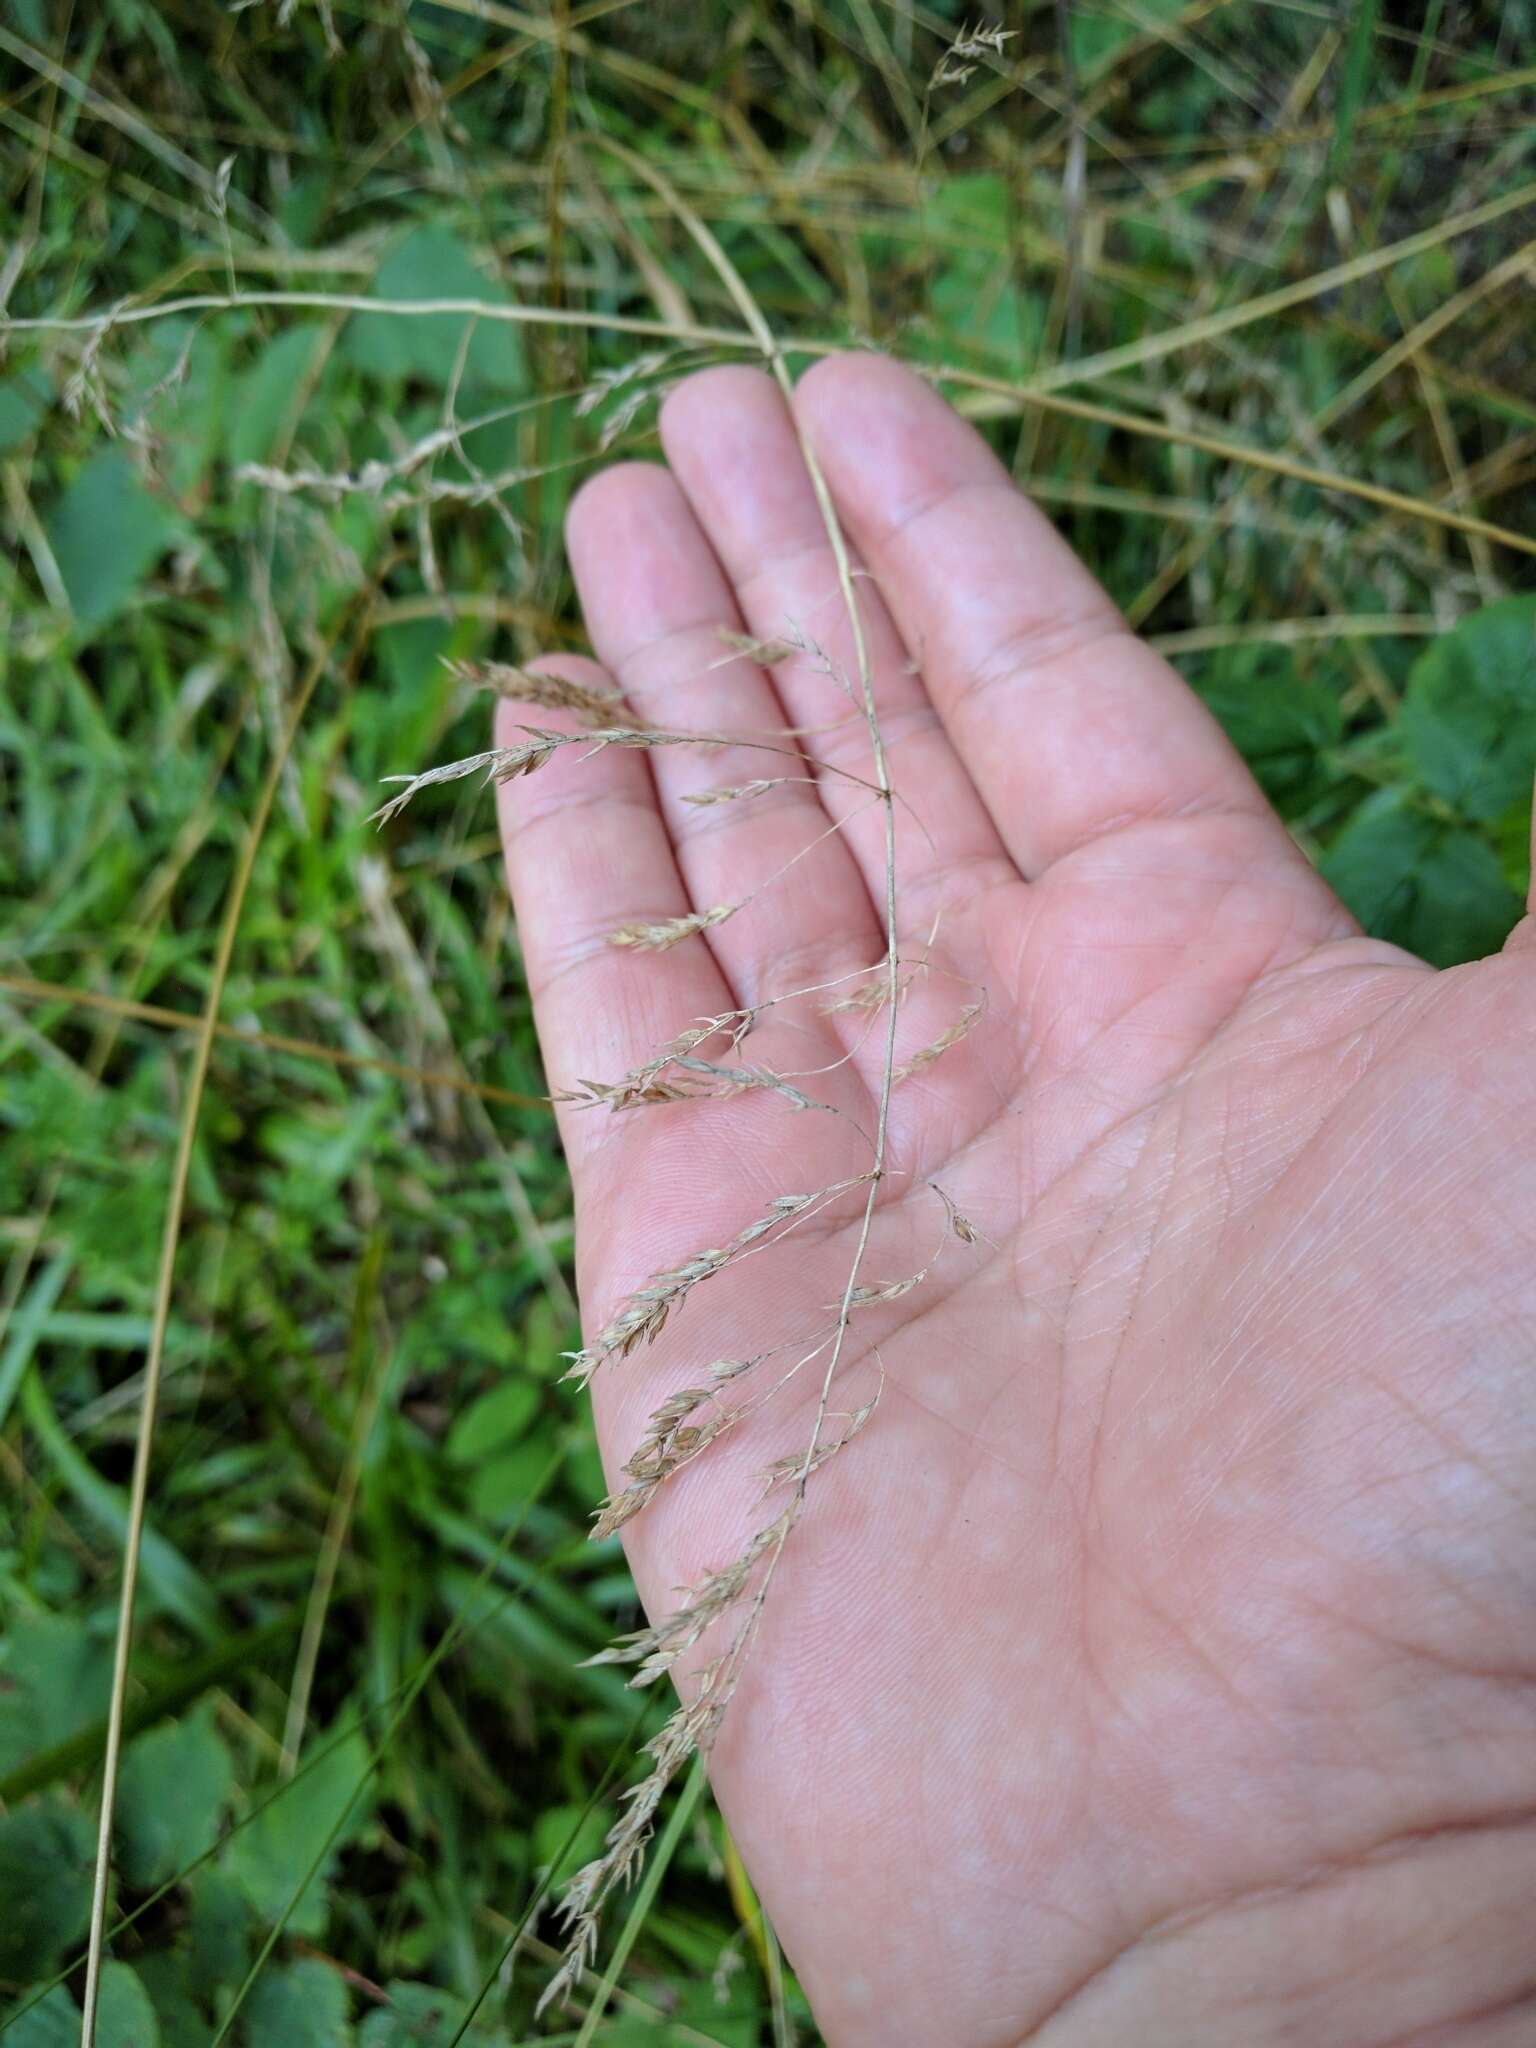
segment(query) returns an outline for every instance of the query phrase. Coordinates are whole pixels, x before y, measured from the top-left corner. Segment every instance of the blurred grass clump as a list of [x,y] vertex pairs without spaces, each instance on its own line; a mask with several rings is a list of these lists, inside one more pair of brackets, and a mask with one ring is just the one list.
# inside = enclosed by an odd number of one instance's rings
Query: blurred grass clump
[[[573,1334],[569,1212],[485,803],[460,785],[378,837],[365,823],[383,775],[475,748],[487,710],[446,663],[577,642],[559,530],[571,488],[605,454],[649,447],[657,391],[693,366],[752,350],[666,189],[707,220],[791,352],[862,342],[927,363],[1230,729],[1299,838],[1370,926],[1446,965],[1499,944],[1524,895],[1536,722],[1536,392],[1529,335],[1536,159],[1533,6],[1314,0],[1062,0],[980,17],[912,0],[707,4],[152,0],[15,0],[0,28],[0,1129],[0,2029],[11,2048],[75,2040],[135,1432],[148,1376],[160,1377],[97,2040],[110,2043],[787,2042],[811,2030],[716,1817],[682,1809],[626,1939],[623,1979],[536,2023],[550,1886],[599,1840],[641,1725],[619,1679],[579,1663],[635,1615],[618,1548],[583,1541],[601,1481],[587,1427],[554,1385]],[[978,24],[1006,38],[945,57]]]

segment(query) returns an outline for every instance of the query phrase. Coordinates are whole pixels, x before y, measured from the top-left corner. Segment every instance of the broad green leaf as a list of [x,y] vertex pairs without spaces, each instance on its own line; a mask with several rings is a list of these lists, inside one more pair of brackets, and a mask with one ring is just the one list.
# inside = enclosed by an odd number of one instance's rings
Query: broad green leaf
[[296,425],[309,379],[325,345],[326,330],[316,324],[292,326],[269,341],[253,365],[238,377],[228,430],[228,457],[235,466],[263,461],[271,454],[280,436]]
[[[325,1882],[338,1847],[367,1811],[369,1749],[360,1732],[334,1744],[303,1779],[262,1809],[248,1825],[230,1837],[222,1865],[239,1882],[262,1922],[282,1922],[290,1932],[312,1938],[323,1932],[326,1915]],[[295,1900],[297,1890],[316,1857],[323,1857],[316,1874]],[[335,1824],[343,1822],[336,1843],[325,1851],[326,1838]]]
[[295,178],[282,195],[275,209],[276,216],[287,237],[300,247],[311,246],[330,206],[337,197],[337,182],[326,167],[306,172]]
[[927,205],[928,228],[936,267],[930,295],[936,327],[927,338],[927,351],[940,361],[957,340],[979,345],[1010,364],[1034,361],[1044,335],[1045,303],[1040,292],[1023,287],[1015,275],[1016,255],[1013,246],[1019,221],[1019,200],[1003,177],[989,172],[948,177],[937,187]]
[[0,2018],[0,2034],[7,2048],[77,2048],[80,2034],[80,2013],[64,1986],[56,1985],[32,2004],[33,1992],[23,1992],[10,2010],[18,2016]]
[[253,2048],[345,2048],[352,2038],[349,2017],[350,1999],[346,1982],[335,1968],[316,1958],[302,1958],[286,1966],[267,1968],[258,1976],[246,1999],[243,2014],[243,2039]]
[[18,1617],[0,1642],[0,1776],[43,1748],[75,1733],[106,1710],[112,1659],[111,1642],[81,1620],[38,1612]]
[[549,1440],[541,1435],[497,1452],[476,1468],[470,1483],[468,1497],[472,1512],[484,1521],[498,1523],[522,1511],[549,1461],[551,1446]]
[[193,1996],[210,2003],[218,1990],[239,1984],[248,1966],[252,1916],[251,1904],[244,1888],[221,1868],[205,1868],[196,1873],[189,1886],[184,1948],[188,1988]]
[[210,1709],[181,1721],[166,1723],[135,1740],[124,1757],[116,1807],[122,1873],[130,1883],[145,1890],[158,1886],[206,1851],[217,1838],[234,1779],[230,1754],[214,1726]]
[[1403,742],[1423,783],[1471,820],[1491,820],[1529,798],[1536,766],[1536,595],[1508,599],[1470,615],[1432,643],[1415,662],[1397,724]]
[[[466,2008],[463,2000],[429,1985],[393,1981],[385,1987],[391,2004],[368,2015],[359,2033],[360,2048],[447,2048],[462,2024]],[[503,2048],[507,2037],[500,2027],[475,2025],[466,2038],[478,2048]]]
[[[343,339],[343,351],[354,364],[384,378],[421,381],[447,389],[463,352],[462,387],[516,394],[527,388],[522,340],[515,326],[503,321],[474,321],[459,314],[423,315],[354,313]],[[384,260],[375,277],[371,297],[413,303],[443,299],[506,305],[506,295],[476,266],[460,242],[444,227],[426,224],[410,232]],[[466,350],[463,345],[466,328],[472,327]]]
[[525,1378],[511,1378],[481,1396],[457,1417],[448,1434],[445,1449],[449,1461],[461,1464],[479,1463],[497,1451],[503,1450],[520,1438],[540,1406],[541,1389]]
[[1324,877],[1370,933],[1394,941],[1437,966],[1448,966],[1496,952],[1522,910],[1490,846],[1474,834],[1450,827],[1414,808],[1400,791],[1383,791],[1365,802],[1321,862]]
[[600,1853],[613,1815],[606,1808],[563,1803],[544,1808],[537,1817],[532,1834],[532,1853],[535,1864],[548,1873],[548,1884],[557,1890],[581,1867]]
[[421,1300],[403,1338],[402,1348],[408,1351],[412,1371],[427,1376],[461,1371],[464,1358],[471,1357],[482,1366],[516,1367],[521,1355],[518,1333],[506,1313],[502,1274],[490,1270],[473,1278],[441,1280]]
[[37,370],[23,370],[0,382],[0,453],[6,453],[19,446],[30,437],[47,402],[46,385]]
[[1238,646],[1202,662],[1193,682],[1197,693],[1218,719],[1268,794],[1278,802],[1294,798],[1319,780],[1322,756],[1342,739],[1343,720],[1338,693],[1325,684],[1299,677],[1288,649]]
[[45,1797],[0,1816],[0,1980],[18,1982],[47,1976],[68,1949],[80,1940],[88,1924],[96,1836],[85,1816],[59,1797]]
[[47,524],[47,535],[78,623],[89,630],[100,626],[129,603],[142,578],[164,551],[177,527],[167,507],[144,486],[127,455],[115,447],[91,458],[64,493]]
[[147,1992],[132,1968],[124,1962],[113,1960],[104,1965],[101,1978],[96,2035],[97,2048],[161,2048],[161,2034],[155,2010]]
[[154,2009],[160,2031],[161,2048],[207,2048],[210,2031],[209,2022],[192,1995],[184,1944],[173,1950],[157,1950],[136,1959],[134,1967]]

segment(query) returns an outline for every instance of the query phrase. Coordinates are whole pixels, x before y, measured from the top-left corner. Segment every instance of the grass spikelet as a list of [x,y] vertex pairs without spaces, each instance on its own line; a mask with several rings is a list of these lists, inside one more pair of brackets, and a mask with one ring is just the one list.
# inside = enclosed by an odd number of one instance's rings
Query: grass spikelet
[[660,1271],[637,1290],[587,1347],[567,1355],[571,1362],[565,1377],[586,1385],[599,1365],[609,1360],[622,1360],[638,1348],[654,1341],[675,1309],[680,1307],[694,1287],[715,1275],[771,1233],[819,1201],[841,1191],[835,1187],[811,1194],[777,1196],[766,1212],[724,1246],[705,1248],[677,1267]]
[[[883,964],[869,972],[853,989],[838,997],[827,1000],[822,1006],[824,1014],[856,1014],[872,1016],[884,1009],[891,999],[891,979]],[[898,1002],[910,985],[911,978],[909,974],[897,982],[897,996]]]
[[968,1245],[985,1243],[996,1248],[993,1241],[962,1213],[947,1192],[935,1182],[930,1185],[945,1207],[948,1229],[959,1242]]
[[683,801],[694,806],[705,807],[752,799],[772,789],[800,780],[800,778],[776,777],[754,779],[740,784],[706,789],[684,794]]
[[[645,1435],[623,1468],[632,1483],[604,1500],[589,1536],[595,1541],[612,1534],[641,1510],[667,1478],[703,1451],[738,1418],[736,1413],[719,1407],[714,1384],[682,1388],[652,1413]],[[691,1419],[706,1405],[714,1410],[698,1421]]]
[[667,349],[641,352],[627,362],[611,367],[599,368],[590,373],[588,382],[575,403],[574,412],[579,417],[589,416],[616,394],[665,368],[675,358],[676,350]]
[[778,1486],[790,1482],[800,1482],[827,1463],[850,1443],[865,1427],[878,1406],[883,1388],[883,1373],[881,1382],[871,1399],[847,1417],[847,1425],[839,1435],[819,1438],[809,1454],[800,1450],[775,1460],[765,1469],[765,1496]]
[[613,1083],[584,1078],[578,1080],[574,1088],[557,1092],[551,1098],[552,1102],[587,1108],[605,1106],[615,1112],[639,1108],[674,1104],[693,1099],[705,1091],[663,1079],[656,1074],[635,1073]]
[[648,1775],[625,1794],[624,1809],[606,1839],[602,1854],[577,1872],[560,1903],[560,1919],[567,1936],[563,1958],[542,1991],[536,2010],[540,2015],[554,2003],[568,1999],[595,1957],[602,1912],[611,1894],[632,1882],[652,1836],[656,1812],[669,1784],[694,1755],[707,1748],[725,1704],[705,1690],[695,1701],[682,1703],[643,1751],[653,1760]]
[[689,937],[723,923],[741,907],[739,903],[721,903],[704,910],[653,923],[637,922],[621,926],[609,935],[609,943],[615,947],[659,951],[668,949]]
[[628,710],[619,689],[581,682],[560,675],[532,671],[510,664],[491,661],[476,662],[449,659],[442,664],[454,678],[475,688],[490,691],[506,700],[551,709],[567,709],[576,712],[596,728],[611,725],[618,713]]
[[749,1007],[698,1020],[676,1036],[664,1050],[663,1058],[669,1060],[693,1053],[697,1047],[716,1036],[729,1035],[732,1051],[737,1050],[758,1015],[756,1008]]
[[791,659],[800,649],[796,641],[784,636],[761,637],[743,633],[721,626],[718,630],[720,639],[730,651],[724,660],[743,657],[763,667],[772,667]]
[[[728,1648],[692,1676],[692,1697],[685,1697],[644,1751],[652,1760],[648,1774],[625,1793],[622,1813],[609,1831],[601,1854],[576,1873],[561,1902],[560,1917],[567,1936],[563,1959],[541,1994],[538,2012],[569,1996],[595,1954],[603,1908],[614,1892],[632,1881],[652,1835],[656,1813],[669,1784],[696,1754],[707,1754],[734,1691],[765,1589],[761,1582]],[[671,1671],[679,1659],[739,1604],[756,1577],[769,1575],[796,1517],[798,1494],[778,1517],[756,1532],[733,1564],[706,1575],[673,1613],[660,1623],[625,1636],[586,1661],[591,1665],[635,1664],[629,1685],[641,1690]]]
[[728,1099],[751,1091],[772,1091],[785,1099],[797,1110],[828,1106],[816,1102],[787,1079],[766,1066],[758,1065],[729,1066],[692,1056],[679,1056],[673,1064],[687,1073],[713,1078],[717,1085],[706,1092],[717,1098]]
[[[728,1036],[731,1050],[737,1050],[758,1014],[756,1009],[744,1009],[704,1019],[680,1033],[654,1058],[614,1082],[581,1078],[574,1089],[557,1093],[551,1100],[587,1107],[602,1106],[618,1111],[695,1099],[712,1091],[696,1082],[675,1080],[668,1075],[668,1068],[689,1068],[689,1054],[715,1036]],[[713,1071],[707,1063],[702,1063],[701,1071]]]
[[734,1563],[706,1575],[672,1614],[652,1626],[627,1634],[586,1661],[592,1665],[634,1664],[637,1668],[628,1682],[633,1688],[643,1688],[670,1671],[679,1658],[740,1598],[756,1568],[788,1531],[794,1513],[791,1508],[756,1532]]
[[930,87],[965,83],[973,76],[979,59],[989,55],[1003,56],[1005,43],[1019,32],[978,24],[973,28],[963,28],[960,35],[949,45],[938,60],[930,81]]
[[874,1307],[898,1300],[916,1289],[924,1281],[930,1268],[926,1266],[917,1272],[889,1282],[861,1284],[854,1287],[847,1296],[847,1306],[851,1309]]
[[483,770],[488,781],[503,782],[535,772],[547,763],[564,741],[561,735],[545,734],[520,745],[488,750],[408,776],[389,776],[383,780],[405,785],[373,814],[369,821],[379,826],[397,816],[425,788],[467,778]]
[[933,1064],[968,1035],[983,1012],[984,1004],[978,1001],[965,1007],[958,1019],[935,1039],[923,1047],[897,1068],[893,1076],[893,1082],[900,1083]]

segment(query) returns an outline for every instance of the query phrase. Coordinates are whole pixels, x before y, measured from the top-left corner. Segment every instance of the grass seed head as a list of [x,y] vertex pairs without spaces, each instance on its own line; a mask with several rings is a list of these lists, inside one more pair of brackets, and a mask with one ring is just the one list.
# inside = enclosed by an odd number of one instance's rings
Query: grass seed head
[[704,910],[653,923],[637,922],[621,926],[609,935],[609,943],[616,947],[640,950],[666,950],[690,936],[723,923],[741,906],[733,903],[721,903]]
[[627,711],[621,691],[614,687],[582,682],[556,674],[532,671],[506,663],[486,661],[445,660],[444,666],[454,678],[474,688],[490,691],[509,701],[552,709],[569,709],[583,716],[594,727],[612,726],[618,713]]
[[981,1015],[984,1005],[979,1001],[966,1007],[957,1020],[935,1039],[923,1047],[894,1071],[892,1084],[901,1082],[934,1063],[947,1051],[967,1036]]

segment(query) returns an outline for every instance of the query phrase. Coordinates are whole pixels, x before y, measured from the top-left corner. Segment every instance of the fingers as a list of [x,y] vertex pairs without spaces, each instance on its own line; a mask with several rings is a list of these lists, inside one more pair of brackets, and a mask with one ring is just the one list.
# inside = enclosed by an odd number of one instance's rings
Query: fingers
[[[641,957],[610,944],[610,933],[634,919],[656,922],[686,914],[692,907],[675,861],[643,753],[612,748],[586,760],[574,745],[535,773],[497,789],[506,865],[550,1089],[557,1094],[582,1079],[615,1080],[650,1058],[691,1020],[725,1011],[732,1002],[713,957],[699,938]],[[605,1112],[561,1112],[562,1134],[576,1169],[612,1125]],[[522,719],[547,729],[580,729],[563,713],[502,704],[496,719],[496,744],[516,744]],[[563,656],[538,663],[539,670],[584,684],[612,684],[596,663]]]
[[[675,479],[659,468],[629,464],[602,473],[579,493],[568,516],[568,551],[592,642],[640,716],[659,727],[755,733],[760,746],[658,748],[648,754],[664,819],[692,902],[699,910],[752,900],[747,908],[712,928],[708,940],[743,1003],[874,962],[881,949],[872,907],[856,865],[823,809],[772,686],[754,663],[732,652],[725,634],[744,625],[724,576]],[[776,785],[761,794],[702,804],[689,799],[765,779]]]
[[[981,438],[917,375],[882,357],[844,355],[815,366],[798,387],[796,407],[855,544],[869,563],[955,746],[1017,863],[1031,877],[1102,835],[1148,818],[1234,812],[1272,819],[1264,798],[1217,724],[1168,664],[1130,634],[1104,593],[1045,517],[1018,492]],[[1273,817],[1275,852],[1291,848],[1282,824]]]
[[[858,685],[856,653],[845,595],[793,419],[776,384],[762,371],[734,366],[701,372],[677,387],[663,407],[660,432],[668,459],[731,581],[748,629],[765,640],[794,635],[811,644],[773,664],[773,679],[792,723],[821,730],[807,744],[820,759],[870,773],[868,732],[839,677]],[[944,897],[973,896],[990,880],[1016,881],[1016,872],[917,675],[881,597],[866,577],[854,585],[893,779],[908,796],[925,832],[898,819],[898,883],[908,925],[925,924]],[[822,801],[833,816],[849,819],[848,839],[872,897],[884,898],[885,819],[866,810],[860,792],[832,775],[822,780]]]

